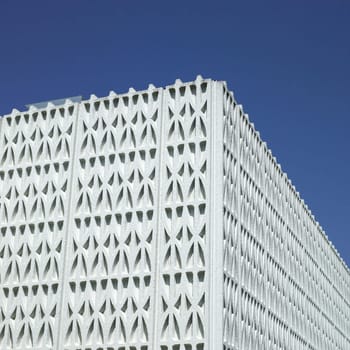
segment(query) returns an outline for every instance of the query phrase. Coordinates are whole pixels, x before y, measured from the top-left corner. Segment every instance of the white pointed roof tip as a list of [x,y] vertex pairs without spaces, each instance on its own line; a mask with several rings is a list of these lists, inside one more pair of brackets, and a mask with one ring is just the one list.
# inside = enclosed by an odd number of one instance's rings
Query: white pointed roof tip
[[93,101],[98,99],[98,97],[96,95],[92,94],[91,94],[89,99]]
[[112,90],[110,90],[109,93],[109,95],[108,95],[110,98],[118,96],[117,95],[117,93]]
[[204,80],[202,76],[203,75],[197,75],[195,81],[203,81]]
[[241,104],[237,104],[237,107],[239,111],[243,113],[243,106]]
[[175,85],[179,85],[183,84],[182,80],[180,79],[176,79],[175,81]]
[[[62,105],[67,106],[74,104],[74,102],[70,99],[68,98],[64,100],[64,104]],[[55,107],[57,107],[56,105]]]
[[137,91],[132,87],[130,87],[128,91],[128,93],[134,93]]
[[151,90],[156,89],[155,84],[154,86],[151,82],[148,86],[148,90]]
[[49,101],[47,104],[47,108],[53,108],[56,106],[51,102]]
[[66,105],[70,105],[75,103],[70,99],[66,99],[64,104]]
[[13,108],[11,112],[11,114],[17,114],[21,112],[15,108]]
[[38,110],[38,108],[33,105],[30,105],[28,109],[28,111],[33,112]]

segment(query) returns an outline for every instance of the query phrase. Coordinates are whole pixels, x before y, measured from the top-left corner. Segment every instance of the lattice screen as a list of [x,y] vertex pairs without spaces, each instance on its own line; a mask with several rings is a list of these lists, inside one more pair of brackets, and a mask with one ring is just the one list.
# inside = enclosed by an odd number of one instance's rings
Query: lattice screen
[[256,350],[260,349],[277,350],[313,350],[350,349],[350,277],[349,270],[325,235],[321,228],[267,147],[243,110],[235,101],[232,94],[224,88],[223,112],[224,126],[223,143],[224,147],[224,289],[223,340],[225,350]]
[[208,345],[209,289],[210,257],[209,253],[210,197],[210,139],[212,82],[199,79],[189,84],[178,83],[165,89],[150,88],[146,91],[136,92],[132,90],[122,96],[114,94],[102,99],[92,96],[90,100],[79,103],[66,102],[64,106],[54,106],[22,113],[15,111],[1,120],[0,151],[1,166],[0,209],[1,216],[0,267],[0,349],[111,349],[126,350],[167,349],[204,350]]
[[69,209],[70,188],[74,139],[74,124],[77,117],[77,106],[69,104],[55,108],[8,116],[1,119],[0,132],[0,284],[0,349],[51,349],[58,343],[58,331],[62,289],[65,238],[67,230],[67,220]]
[[171,86],[111,95],[75,103],[68,100],[62,105],[20,112],[16,111],[0,119],[0,349],[132,350],[301,349],[348,349],[350,342],[350,283],[348,270],[246,116],[222,83],[200,78],[188,83],[177,82]]

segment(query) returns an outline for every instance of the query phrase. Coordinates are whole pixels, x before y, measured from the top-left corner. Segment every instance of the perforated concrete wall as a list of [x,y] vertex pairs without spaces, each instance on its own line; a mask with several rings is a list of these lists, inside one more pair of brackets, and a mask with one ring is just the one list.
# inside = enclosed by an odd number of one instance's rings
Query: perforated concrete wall
[[224,86],[224,140],[224,337],[224,350],[251,350],[255,349],[278,350],[311,350],[350,349],[350,277],[349,270],[332,245],[288,178],[274,158],[240,105],[235,102],[232,94]]
[[349,349],[350,283],[349,272],[244,113],[222,83],[198,77],[193,83],[177,81],[174,85],[118,95],[113,92],[106,98],[94,97],[76,104],[68,100],[61,106],[49,105],[42,109],[31,108],[25,112],[14,111],[0,120],[0,349],[172,350],[255,349]]

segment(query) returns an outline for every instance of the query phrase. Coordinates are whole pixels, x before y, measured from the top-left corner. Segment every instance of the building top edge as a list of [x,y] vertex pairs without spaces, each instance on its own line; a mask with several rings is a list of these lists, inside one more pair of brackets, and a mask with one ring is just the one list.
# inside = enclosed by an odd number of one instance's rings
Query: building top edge
[[[208,83],[215,80],[208,78],[204,78],[200,75],[197,75],[196,79],[192,81],[183,82],[179,79],[176,79],[174,83],[167,85],[163,87],[157,87],[152,84],[148,85],[147,89],[137,90],[131,87],[125,92],[118,93],[112,90],[110,91],[108,95],[102,96],[97,96],[92,94],[87,98],[84,99],[82,96],[77,96],[53,100],[38,103],[34,103],[25,105],[27,109],[21,111],[15,108],[9,113],[0,116],[0,120],[4,118],[9,118],[14,117],[19,115],[50,110],[55,109],[62,108],[76,104],[91,103],[110,99],[134,96],[135,94],[140,95],[151,92],[166,90],[177,87],[184,86],[192,85],[196,83],[202,83],[206,82]],[[221,82],[224,83],[226,86],[226,82]]]

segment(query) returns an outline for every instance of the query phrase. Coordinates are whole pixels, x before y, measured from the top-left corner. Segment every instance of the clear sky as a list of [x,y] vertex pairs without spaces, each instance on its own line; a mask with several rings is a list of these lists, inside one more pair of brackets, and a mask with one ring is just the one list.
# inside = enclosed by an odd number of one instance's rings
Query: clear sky
[[130,87],[143,90],[150,83],[159,86],[170,84],[177,78],[186,81],[193,80],[197,74],[219,80],[225,80],[281,164],[346,262],[350,265],[350,61],[350,0],[300,0],[182,1],[79,0],[39,1],[2,0],[0,4],[0,115],[7,114],[14,108],[24,110],[27,103],[79,95],[86,97],[93,93],[99,96],[107,95],[109,91],[124,92]]

